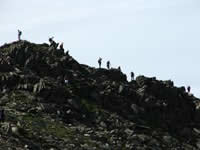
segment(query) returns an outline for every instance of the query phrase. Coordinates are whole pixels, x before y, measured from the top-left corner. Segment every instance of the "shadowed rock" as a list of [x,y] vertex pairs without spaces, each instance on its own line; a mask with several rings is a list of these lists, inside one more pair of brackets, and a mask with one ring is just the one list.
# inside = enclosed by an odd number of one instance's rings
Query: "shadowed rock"
[[[192,95],[187,93],[184,87],[175,87],[172,80],[164,81],[158,80],[154,77],[139,76],[130,82],[127,81],[127,77],[123,72],[118,69],[111,69],[95,68],[79,63],[72,57],[53,46],[49,47],[49,44],[36,44],[26,41],[20,40],[0,47],[0,104],[5,110],[5,122],[0,125],[0,149],[16,148],[17,149],[24,149],[24,147],[31,149],[63,149],[67,147],[69,149],[137,149],[168,149],[198,149],[199,145],[200,101]],[[8,127],[11,123],[14,128]]]

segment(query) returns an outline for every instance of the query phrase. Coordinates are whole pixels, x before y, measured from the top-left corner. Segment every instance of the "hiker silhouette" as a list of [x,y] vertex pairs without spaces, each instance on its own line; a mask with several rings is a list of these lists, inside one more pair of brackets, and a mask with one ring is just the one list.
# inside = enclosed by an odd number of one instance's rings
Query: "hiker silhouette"
[[102,58],[99,58],[98,60],[99,68],[101,68]]
[[121,73],[121,67],[119,65],[118,69]]
[[60,50],[63,50],[64,52],[63,43],[64,45],[63,41],[60,45]]
[[107,61],[107,69],[110,69],[110,61]]
[[57,48],[59,44],[60,43],[56,43],[53,39],[54,39],[54,37],[50,37],[52,38],[49,38],[50,46],[53,46],[56,50]]
[[135,73],[131,72],[131,81],[135,80],[134,79],[134,74]]
[[21,39],[22,31],[18,30],[18,39],[20,42]]
[[189,85],[187,88],[188,93],[190,93],[191,87]]

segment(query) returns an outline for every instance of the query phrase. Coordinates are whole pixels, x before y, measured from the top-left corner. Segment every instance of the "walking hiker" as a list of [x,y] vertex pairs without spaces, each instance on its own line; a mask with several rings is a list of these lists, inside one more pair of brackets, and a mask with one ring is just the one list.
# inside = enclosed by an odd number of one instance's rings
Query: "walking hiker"
[[60,50],[64,51],[63,45],[63,41],[60,45]]
[[110,61],[107,61],[107,68],[109,71],[110,67]]
[[56,43],[53,39],[55,37],[51,37],[50,39],[49,37],[50,46],[53,46],[56,50],[57,48],[59,44],[60,43]]
[[99,68],[101,68],[102,58],[99,58],[98,60]]
[[49,38],[50,45],[51,44],[53,43],[53,38],[55,37],[53,37]]
[[65,55],[69,56],[69,51],[68,49],[65,53]]
[[118,69],[121,73],[121,67],[119,65]]
[[134,79],[134,74],[135,73],[131,72],[131,81],[135,80]]
[[187,88],[188,93],[190,93],[191,87],[189,85]]
[[22,31],[18,30],[18,39],[20,42],[21,39]]

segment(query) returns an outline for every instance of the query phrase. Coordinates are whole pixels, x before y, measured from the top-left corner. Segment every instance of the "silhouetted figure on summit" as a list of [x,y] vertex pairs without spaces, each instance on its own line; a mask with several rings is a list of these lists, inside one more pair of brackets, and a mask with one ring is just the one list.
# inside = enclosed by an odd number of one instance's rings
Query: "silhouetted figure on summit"
[[50,46],[53,46],[56,50],[57,48],[59,44],[60,43],[56,43],[53,39],[55,37],[51,37],[50,39],[49,37]]
[[99,68],[101,68],[102,58],[99,58],[98,60]]
[[191,87],[189,85],[187,88],[188,93],[190,93]]
[[67,50],[66,53],[66,55],[70,56],[69,55],[69,50]]
[[119,65],[118,69],[121,73],[121,67]]
[[107,69],[110,69],[110,61],[107,61]]
[[134,79],[134,74],[135,73],[131,72],[131,81],[135,80]]
[[51,44],[53,43],[53,38],[55,37],[53,37],[49,38],[50,45]]
[[60,45],[60,50],[64,51],[63,45],[63,41]]
[[18,30],[18,39],[20,42],[21,39],[22,31]]

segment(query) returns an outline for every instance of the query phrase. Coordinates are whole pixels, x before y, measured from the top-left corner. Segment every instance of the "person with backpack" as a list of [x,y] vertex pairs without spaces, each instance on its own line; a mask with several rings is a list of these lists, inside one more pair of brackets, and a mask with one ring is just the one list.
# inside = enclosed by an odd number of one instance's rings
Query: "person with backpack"
[[21,41],[21,39],[22,31],[18,30],[18,40]]
[[56,49],[57,49],[57,48],[59,44],[60,43],[56,43],[53,39],[55,37],[51,37],[50,39],[49,37],[50,46],[51,48],[51,46]]

